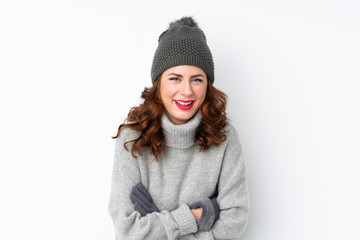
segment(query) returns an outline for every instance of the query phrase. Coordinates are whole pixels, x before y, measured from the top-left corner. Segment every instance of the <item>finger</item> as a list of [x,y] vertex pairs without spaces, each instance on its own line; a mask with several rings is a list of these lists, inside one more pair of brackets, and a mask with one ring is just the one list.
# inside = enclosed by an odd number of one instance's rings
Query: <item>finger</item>
[[215,222],[219,217],[220,208],[217,202],[217,198],[212,198],[211,200],[214,206],[215,216]]
[[150,204],[152,202],[152,198],[147,189],[140,183],[135,186],[139,189],[139,190],[149,201]]
[[189,205],[190,210],[191,209],[196,209],[202,207],[201,203],[198,201],[193,202],[191,205]]
[[136,192],[131,192],[130,197],[130,201],[131,199],[132,203],[139,202],[143,201],[134,193]]
[[214,196],[209,199],[217,199],[218,196]]
[[152,208],[152,205],[154,204],[148,203],[148,199],[145,198],[142,193],[141,194],[137,188],[135,188],[134,191],[131,192],[130,197],[130,198],[133,203],[137,202],[138,204],[142,205],[143,208],[148,209]]
[[153,203],[152,210],[152,212],[160,212],[156,205],[154,204],[156,203]]
[[142,217],[147,215],[148,212],[138,203],[136,202],[134,205],[135,210],[139,212],[140,213]]

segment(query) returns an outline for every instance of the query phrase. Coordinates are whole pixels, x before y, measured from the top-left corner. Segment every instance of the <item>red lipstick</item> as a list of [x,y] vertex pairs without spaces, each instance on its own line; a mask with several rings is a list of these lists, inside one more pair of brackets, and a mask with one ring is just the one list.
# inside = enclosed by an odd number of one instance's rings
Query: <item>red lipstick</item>
[[[189,100],[175,100],[175,103],[178,108],[182,110],[187,110],[191,109],[195,101]],[[192,102],[190,105],[182,105],[177,102],[187,103]]]

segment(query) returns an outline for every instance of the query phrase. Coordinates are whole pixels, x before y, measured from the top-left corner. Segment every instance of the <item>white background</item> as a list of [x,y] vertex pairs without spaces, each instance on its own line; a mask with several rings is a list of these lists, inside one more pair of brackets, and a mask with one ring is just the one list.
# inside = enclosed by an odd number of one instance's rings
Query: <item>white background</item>
[[359,227],[360,137],[360,72],[360,6],[359,1],[334,0],[258,1],[91,1],[72,0],[52,1],[19,1],[1,0],[0,5],[0,151],[0,239],[60,239],[115,239],[114,229],[107,211],[115,140],[111,139],[116,133],[131,107],[141,103],[140,95],[143,88],[151,86],[150,70],[159,35],[168,27],[168,23],[185,15],[193,16],[205,33],[215,61],[215,87],[228,94],[228,116],[239,130],[247,160],[251,210],[248,224],[242,239],[251,240],[360,239]]

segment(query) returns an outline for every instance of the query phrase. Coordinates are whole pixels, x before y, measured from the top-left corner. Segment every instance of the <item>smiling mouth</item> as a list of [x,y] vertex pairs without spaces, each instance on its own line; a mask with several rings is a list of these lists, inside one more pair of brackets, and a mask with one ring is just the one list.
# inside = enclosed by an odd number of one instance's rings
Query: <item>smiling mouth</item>
[[191,100],[183,101],[176,100],[174,101],[180,105],[184,106],[188,106],[191,105],[194,101],[195,100]]

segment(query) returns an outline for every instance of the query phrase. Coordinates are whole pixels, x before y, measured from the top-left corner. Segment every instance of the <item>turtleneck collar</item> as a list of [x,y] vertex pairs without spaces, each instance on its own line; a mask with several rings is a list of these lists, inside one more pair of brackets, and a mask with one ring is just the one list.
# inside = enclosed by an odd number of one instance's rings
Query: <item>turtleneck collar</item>
[[199,126],[202,117],[200,108],[197,113],[185,124],[176,125],[171,122],[164,111],[161,117],[161,125],[165,139],[165,145],[175,148],[180,148],[182,149],[191,147],[193,145],[195,137],[197,127]]

